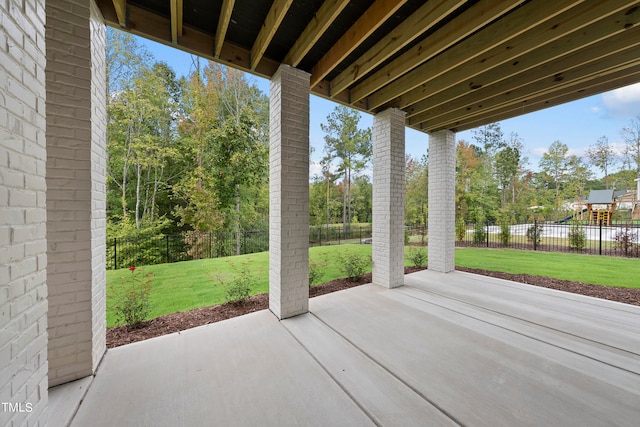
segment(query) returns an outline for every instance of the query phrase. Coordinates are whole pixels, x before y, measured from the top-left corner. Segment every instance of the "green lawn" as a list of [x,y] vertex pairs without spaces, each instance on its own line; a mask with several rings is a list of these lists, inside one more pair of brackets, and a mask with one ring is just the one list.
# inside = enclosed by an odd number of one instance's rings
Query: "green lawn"
[[[268,292],[268,252],[233,257],[203,260],[139,267],[136,272],[140,274],[153,273],[152,310],[150,318],[170,313],[208,306],[224,302],[224,291],[219,285],[220,280],[231,278],[235,271],[249,269],[256,282],[252,294]],[[610,286],[640,287],[640,262],[636,259],[628,259],[598,256],[502,249],[470,248],[456,248],[456,265],[460,266],[515,273],[524,273]],[[345,245],[341,246],[326,246],[310,248],[310,262],[324,266],[321,283],[343,276],[339,269],[338,257],[340,253],[355,253],[371,256],[371,245]],[[132,275],[128,269],[107,271],[107,285],[113,284]],[[107,297],[107,323],[109,327],[115,326],[115,320]],[[405,259],[405,265],[411,264]]]

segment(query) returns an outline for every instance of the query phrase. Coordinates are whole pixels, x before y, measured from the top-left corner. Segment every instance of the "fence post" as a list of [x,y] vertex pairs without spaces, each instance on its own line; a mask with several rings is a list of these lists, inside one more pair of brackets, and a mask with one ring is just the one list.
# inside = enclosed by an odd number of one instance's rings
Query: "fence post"
[[489,245],[489,222],[487,219],[486,224],[486,246],[488,249]]
[[538,250],[537,249],[537,220],[534,219],[534,226],[533,237],[534,251]]
[[165,247],[166,259],[166,263],[169,263],[169,236],[167,235],[165,235]]
[[117,238],[114,237],[114,270],[117,270]]
[[602,229],[603,221],[604,220],[600,219],[599,224],[599,255],[602,255]]

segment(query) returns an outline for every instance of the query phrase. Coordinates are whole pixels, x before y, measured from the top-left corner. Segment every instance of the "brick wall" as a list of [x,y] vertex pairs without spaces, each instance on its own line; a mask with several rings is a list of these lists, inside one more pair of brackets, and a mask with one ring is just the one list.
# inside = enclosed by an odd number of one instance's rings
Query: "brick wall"
[[429,236],[428,247],[428,269],[445,273],[455,270],[455,155],[456,151],[455,140],[455,133],[447,130],[431,133],[429,140],[428,221]]
[[309,192],[309,74],[285,65],[279,68],[271,82],[270,111],[270,217],[269,240],[270,255],[269,292],[270,308],[278,318],[285,318],[308,312],[308,304]]
[[48,331],[49,335],[49,386],[55,385],[81,378],[92,374],[104,352],[105,304],[104,292],[105,280],[105,149],[106,143],[104,26],[100,24],[100,14],[93,2],[85,0],[61,0],[47,3],[47,198],[48,265],[47,280],[49,291]]
[[47,329],[46,246],[45,171],[46,167],[45,126],[45,19],[44,0],[19,1],[9,0],[0,2],[0,426],[46,424],[47,390]]
[[374,116],[373,139],[373,204],[372,208],[373,220],[372,248],[373,266],[373,283],[390,288],[404,285],[404,193],[405,171],[405,113],[398,109],[388,109]]

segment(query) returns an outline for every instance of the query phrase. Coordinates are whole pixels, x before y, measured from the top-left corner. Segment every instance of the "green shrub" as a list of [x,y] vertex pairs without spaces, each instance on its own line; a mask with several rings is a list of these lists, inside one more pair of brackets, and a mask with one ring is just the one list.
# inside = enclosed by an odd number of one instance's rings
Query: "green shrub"
[[129,269],[132,274],[126,278],[122,278],[121,282],[110,286],[109,291],[115,313],[116,321],[120,324],[124,324],[132,328],[138,328],[150,314],[151,310],[150,296],[152,288],[152,273],[148,273],[140,277],[140,270],[136,271],[136,267],[132,265]]
[[615,247],[623,251],[625,256],[635,256],[638,254],[639,248],[636,243],[638,239],[638,231],[633,229],[627,224],[622,230],[615,235],[614,239],[615,243]]
[[570,232],[568,233],[569,247],[578,251],[583,251],[586,246],[586,234],[582,226],[579,223],[575,222],[571,224]]
[[248,272],[242,272],[230,280],[224,283],[225,297],[225,301],[235,304],[244,304],[251,294],[253,280]]
[[502,222],[500,228],[501,228],[500,233],[500,239],[503,246],[507,247],[510,245],[511,237],[511,228],[509,223],[507,222]]
[[410,234],[409,230],[405,228],[404,233],[404,244],[407,245],[409,244],[410,240]]
[[487,234],[484,223],[483,221],[477,221],[474,225],[474,227],[473,242],[477,244],[485,243],[486,242]]
[[365,274],[371,263],[370,257],[353,253],[349,254],[340,253],[338,256],[338,261],[340,264],[339,269],[347,278],[353,281],[357,281],[361,276]]
[[528,242],[533,243],[535,242],[536,246],[538,246],[541,244],[543,228],[542,224],[535,224],[530,226],[527,230],[526,234]]
[[457,241],[461,242],[464,240],[466,233],[466,224],[464,220],[464,218],[459,218],[456,223],[456,230],[455,228],[456,237]]
[[252,288],[254,287],[256,281],[254,277],[252,276],[250,268],[250,262],[242,262],[239,273],[235,264],[229,261],[228,263],[234,272],[234,275],[229,279],[218,278],[217,281],[219,285],[224,289],[226,302],[238,305],[244,304],[251,295]]
[[408,252],[408,257],[411,262],[417,267],[421,267],[426,266],[427,262],[427,251],[423,248],[411,248]]
[[312,286],[321,283],[321,280],[324,275],[324,269],[328,263],[326,261],[322,262],[311,262],[310,260],[309,267],[309,286]]

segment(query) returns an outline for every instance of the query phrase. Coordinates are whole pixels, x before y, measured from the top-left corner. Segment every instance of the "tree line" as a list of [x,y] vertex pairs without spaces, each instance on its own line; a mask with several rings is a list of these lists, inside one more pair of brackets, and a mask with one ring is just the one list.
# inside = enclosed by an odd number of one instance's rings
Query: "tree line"
[[[158,61],[129,34],[109,28],[107,35],[108,136],[107,155],[107,224],[109,237],[250,230],[265,230],[268,226],[269,191],[268,184],[268,97],[241,72],[208,61],[193,59],[192,72],[179,78],[167,64]],[[590,189],[635,187],[633,180],[640,175],[640,120],[640,115],[621,131],[625,143],[623,152],[616,151],[605,136],[600,138],[587,150],[585,157],[570,155],[568,147],[560,141],[553,141],[533,172],[525,155],[523,142],[515,132],[505,137],[498,122],[476,129],[471,141],[458,141],[456,158],[456,217],[465,221],[549,219],[563,215],[569,209],[564,201],[585,198]],[[325,136],[319,174],[310,180],[310,212],[312,225],[340,224],[346,232],[350,224],[371,222],[372,186],[370,174],[372,152],[371,129],[359,127],[360,112],[338,105],[321,126]],[[425,225],[428,213],[428,153],[419,158],[406,157],[405,220],[407,224]],[[600,172],[603,179],[596,179],[593,170]]]

